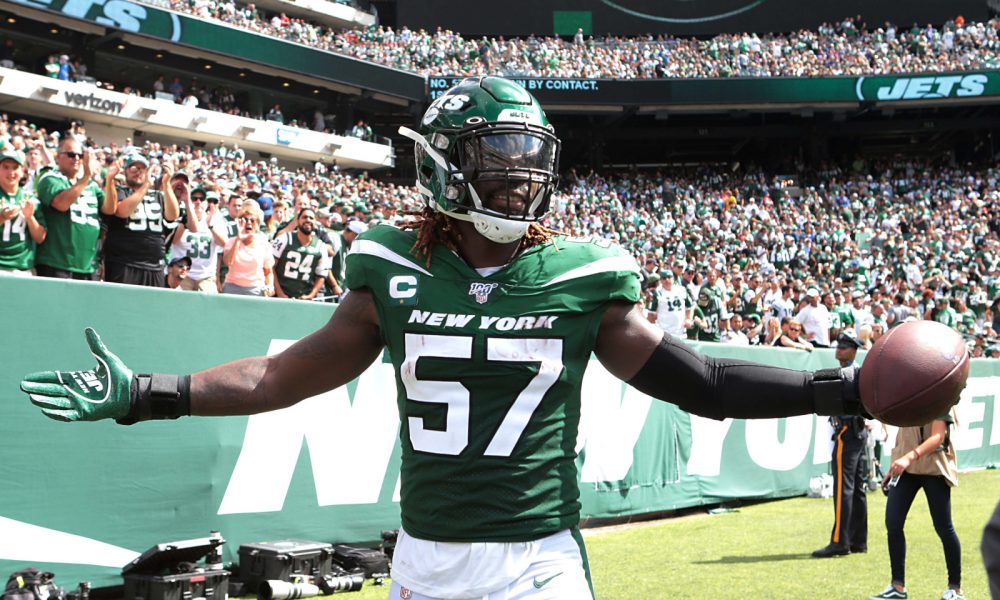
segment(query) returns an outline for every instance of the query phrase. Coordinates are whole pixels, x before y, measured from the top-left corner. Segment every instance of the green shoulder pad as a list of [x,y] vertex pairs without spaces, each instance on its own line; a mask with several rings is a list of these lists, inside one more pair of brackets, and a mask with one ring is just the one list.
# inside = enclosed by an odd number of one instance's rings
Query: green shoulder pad
[[[416,256],[410,251],[416,239],[416,231],[405,231],[389,225],[379,225],[358,236],[352,244],[346,259],[346,288],[351,289],[369,287],[373,279],[373,273],[380,273],[390,269],[394,271],[412,271],[429,275],[422,258]],[[378,277],[374,281],[381,281],[385,277]]]
[[606,239],[592,236],[582,237],[571,237],[557,236],[552,242],[539,247],[535,252],[528,251],[519,261],[525,270],[535,271],[530,275],[537,285],[552,293],[565,294],[603,303],[609,300],[622,300],[636,303],[640,297],[639,267],[634,257],[616,244]]

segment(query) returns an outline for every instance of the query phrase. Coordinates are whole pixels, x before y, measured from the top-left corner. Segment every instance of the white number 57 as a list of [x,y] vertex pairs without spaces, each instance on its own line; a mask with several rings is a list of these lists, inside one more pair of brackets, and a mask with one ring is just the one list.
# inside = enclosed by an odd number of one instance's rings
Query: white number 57
[[[410,443],[416,451],[458,456],[469,444],[470,392],[461,382],[423,380],[416,378],[416,364],[421,357],[472,359],[472,337],[462,336],[405,334],[405,358],[400,368],[401,378],[409,398],[415,401],[448,405],[445,430],[427,430],[421,417],[408,417]],[[558,379],[563,369],[562,356],[562,340],[541,338],[501,338],[491,337],[486,339],[487,361],[539,363],[539,371],[520,392],[484,452],[485,456],[510,456],[535,411],[546,393]]]

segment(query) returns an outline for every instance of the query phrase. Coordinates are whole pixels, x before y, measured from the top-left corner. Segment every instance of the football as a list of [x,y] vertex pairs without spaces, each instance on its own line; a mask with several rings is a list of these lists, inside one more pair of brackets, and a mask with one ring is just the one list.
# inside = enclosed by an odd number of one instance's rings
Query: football
[[862,403],[874,417],[885,423],[897,426],[918,426],[923,425],[946,413],[957,401],[966,384],[970,366],[970,356],[962,336],[955,330],[943,324],[932,321],[912,321],[888,330],[886,334],[879,338],[866,356],[861,369],[859,385]]

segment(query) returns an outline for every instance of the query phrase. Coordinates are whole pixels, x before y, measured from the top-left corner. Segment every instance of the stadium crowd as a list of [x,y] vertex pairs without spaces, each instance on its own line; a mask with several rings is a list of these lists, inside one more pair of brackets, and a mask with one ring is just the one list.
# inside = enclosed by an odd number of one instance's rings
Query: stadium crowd
[[[828,345],[842,329],[851,329],[865,348],[891,327],[910,319],[934,319],[965,333],[978,356],[1000,353],[1000,169],[906,163],[858,164],[800,172],[798,188],[781,188],[778,176],[755,169],[701,169],[616,173],[565,173],[546,225],[572,235],[598,235],[628,247],[641,264],[651,320],[679,336],[732,343],[771,344],[804,349]],[[343,173],[323,161],[310,168],[286,169],[277,160],[253,161],[238,147],[195,148],[146,142],[138,148],[129,140],[99,148],[78,123],[62,135],[19,121],[0,121],[1,228],[0,268],[19,273],[151,284],[143,277],[152,274],[156,285],[167,285],[216,293],[236,280],[232,293],[330,299],[342,293],[343,257],[355,237],[375,223],[400,224],[416,216],[423,202],[414,188]],[[151,251],[145,242],[121,240],[124,229],[156,240]],[[60,203],[72,216],[59,225]],[[70,204],[59,194],[79,188]],[[230,278],[228,248],[238,270]],[[147,252],[144,260],[134,260],[133,252]],[[140,280],[130,269],[145,269]]]
[[[251,3],[237,3],[232,0],[142,0],[147,3],[286,40],[429,76],[470,76],[490,74],[514,77],[602,78],[692,78],[855,75],[961,71],[1000,66],[1000,19],[968,23],[960,15],[939,27],[929,25],[906,28],[888,22],[870,30],[859,16],[787,34],[722,34],[709,39],[666,36],[586,38],[580,31],[571,39],[548,37],[466,39],[459,33],[439,28],[436,32],[379,26],[341,31],[282,14],[266,14]],[[159,76],[148,89],[140,89],[134,81],[116,81],[114,74],[90,71],[78,54],[52,54],[38,69],[50,77],[71,81],[87,80],[109,89],[151,97],[158,93],[182,104],[240,116],[277,121],[295,127],[334,132],[334,116],[319,110],[286,116],[278,104],[255,111],[228,86],[211,86],[194,79],[185,82],[175,74]],[[8,38],[0,47],[0,66],[17,67],[17,47]],[[346,124],[344,134],[371,141],[376,137],[369,126]]]
[[207,20],[215,20],[254,32],[429,76],[469,76],[489,74],[517,77],[598,78],[626,79],[667,77],[680,78],[726,77],[821,76],[963,71],[1000,65],[1000,20],[967,23],[960,15],[939,27],[929,25],[906,27],[888,22],[871,28],[858,17],[848,17],[837,23],[789,33],[758,33],[724,34],[707,39],[663,35],[639,37],[585,37],[581,31],[571,39],[548,37],[466,39],[459,33],[439,28],[434,32],[377,26],[363,29],[337,30],[281,13],[267,14],[252,3],[237,3],[232,0],[142,0]]

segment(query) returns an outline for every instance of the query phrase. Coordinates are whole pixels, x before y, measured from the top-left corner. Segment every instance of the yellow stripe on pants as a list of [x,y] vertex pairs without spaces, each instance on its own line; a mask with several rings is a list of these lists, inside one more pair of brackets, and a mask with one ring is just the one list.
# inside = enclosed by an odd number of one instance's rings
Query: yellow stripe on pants
[[834,530],[832,543],[840,543],[841,522],[843,498],[843,451],[844,449],[843,436],[847,429],[847,425],[843,425],[837,435],[835,454],[836,481],[835,518]]

